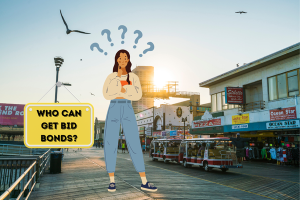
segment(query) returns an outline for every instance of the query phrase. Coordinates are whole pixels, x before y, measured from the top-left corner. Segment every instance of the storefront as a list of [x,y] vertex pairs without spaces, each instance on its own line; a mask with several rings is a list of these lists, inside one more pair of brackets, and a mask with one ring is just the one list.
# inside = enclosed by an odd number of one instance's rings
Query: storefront
[[224,126],[224,136],[229,137],[235,137],[236,133],[240,133],[241,138],[249,138],[251,139],[247,144],[245,148],[246,154],[246,158],[254,160],[263,160],[269,162],[275,162],[279,159],[276,153],[282,151],[286,155],[284,160],[279,161],[282,163],[296,165],[298,165],[299,161],[299,154],[300,128],[299,119],[290,119],[286,120],[281,120],[262,122],[251,123],[234,125],[228,125]]

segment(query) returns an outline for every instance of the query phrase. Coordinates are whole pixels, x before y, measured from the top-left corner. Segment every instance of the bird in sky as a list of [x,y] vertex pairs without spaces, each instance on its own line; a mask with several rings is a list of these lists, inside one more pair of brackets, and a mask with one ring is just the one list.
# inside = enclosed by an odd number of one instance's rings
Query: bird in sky
[[82,59],[79,60],[82,61]]
[[60,13],[64,23],[67,29],[66,33],[69,34],[72,32],[77,32],[85,34],[91,34],[89,33],[88,33],[76,30],[69,30],[68,26],[63,17],[61,10],[60,9]]
[[234,13],[240,13],[240,14],[244,13],[248,13],[243,11],[239,11]]
[[92,92],[91,95],[94,95],[95,96]]

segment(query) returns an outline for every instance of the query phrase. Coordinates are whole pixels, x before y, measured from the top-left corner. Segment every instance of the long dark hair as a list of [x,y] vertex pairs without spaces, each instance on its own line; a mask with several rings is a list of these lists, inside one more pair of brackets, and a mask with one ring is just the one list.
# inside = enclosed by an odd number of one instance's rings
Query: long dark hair
[[131,72],[131,68],[132,64],[130,60],[130,56],[129,52],[123,49],[121,50],[120,50],[116,53],[115,58],[115,63],[113,68],[113,72],[118,72],[118,65],[119,67],[117,60],[119,58],[121,53],[126,53],[127,57],[128,57],[129,61],[127,64],[126,69],[127,74],[128,72],[127,80],[125,80],[129,83],[127,84],[130,85],[129,76],[129,72]]

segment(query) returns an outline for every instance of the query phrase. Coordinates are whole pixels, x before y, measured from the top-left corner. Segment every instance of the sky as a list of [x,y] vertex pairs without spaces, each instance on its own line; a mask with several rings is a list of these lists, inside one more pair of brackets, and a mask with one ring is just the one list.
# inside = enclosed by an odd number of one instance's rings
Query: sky
[[[58,102],[63,103],[91,103],[94,108],[94,116],[101,120],[105,120],[109,102],[102,95],[103,84],[106,78],[112,71],[115,53],[122,48],[128,50],[131,56],[132,70],[137,66],[154,66],[154,81],[179,81],[179,91],[200,92],[200,104],[210,103],[209,88],[199,88],[199,83],[236,68],[236,64],[248,63],[285,48],[299,42],[299,0],[293,0],[286,1],[280,0],[209,0],[184,0],[118,1],[87,0],[83,1],[70,0],[60,1],[56,0],[48,1],[28,0],[18,1],[0,0],[0,103],[26,104],[31,103],[53,103],[55,94],[56,70],[53,57],[60,56],[65,60],[59,72],[59,81],[71,83],[72,87],[59,87],[58,92]],[[60,9],[71,30],[80,30],[91,34],[72,33],[67,36],[65,26],[60,15]],[[170,100],[155,100],[155,106],[165,102],[170,104],[186,100],[186,99],[171,98]],[[96,50],[91,51],[89,46],[93,43],[98,43],[107,55]],[[136,49],[132,48],[138,35],[133,33],[138,29],[144,34],[138,41]],[[117,30],[120,25],[126,26],[128,31],[125,35],[124,44],[121,44],[123,30]],[[107,40],[107,35],[101,35],[102,29],[110,29],[112,42]],[[148,42],[153,42],[154,50],[143,54],[144,50],[149,48]],[[238,14],[237,11],[245,11],[247,14]]]

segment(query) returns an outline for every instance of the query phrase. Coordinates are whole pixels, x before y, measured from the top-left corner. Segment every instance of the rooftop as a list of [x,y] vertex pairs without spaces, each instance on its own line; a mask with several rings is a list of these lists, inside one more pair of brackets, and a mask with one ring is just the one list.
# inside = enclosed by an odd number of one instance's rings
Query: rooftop
[[282,60],[300,54],[300,43],[297,43],[293,45],[281,50],[254,61],[251,62],[242,66],[229,71],[217,76],[200,83],[199,82],[199,87],[204,87],[209,88],[209,87],[218,83],[223,82],[230,79],[255,70],[266,66],[271,64]]

